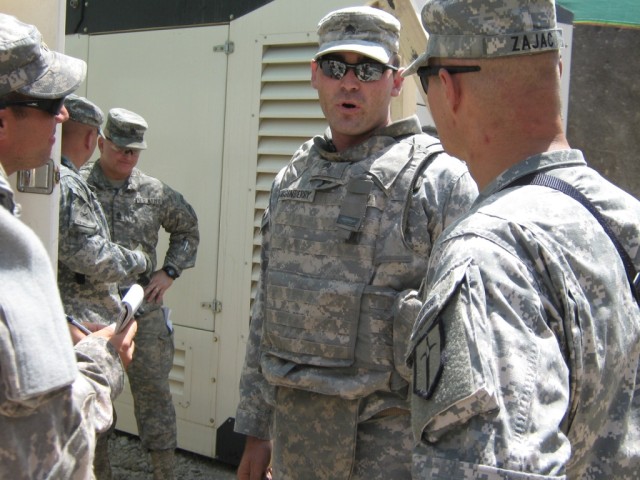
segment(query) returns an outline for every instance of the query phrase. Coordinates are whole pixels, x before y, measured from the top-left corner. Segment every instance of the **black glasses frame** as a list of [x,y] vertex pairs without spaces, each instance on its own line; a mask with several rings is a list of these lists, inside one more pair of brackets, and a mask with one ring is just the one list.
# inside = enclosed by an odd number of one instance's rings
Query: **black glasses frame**
[[55,116],[59,114],[64,104],[65,96],[60,98],[50,99],[30,99],[10,101],[0,101],[0,110],[11,106],[18,106],[38,109],[47,113],[53,116]]
[[416,72],[420,79],[422,87],[425,93],[428,93],[428,81],[430,76],[437,76],[440,70],[444,70],[451,74],[476,72],[481,70],[480,66],[460,66],[438,65],[433,65],[429,66],[421,67]]
[[[391,70],[396,71],[399,69],[395,66],[374,61],[368,61],[355,64],[351,64],[335,58],[319,58],[317,62],[324,75],[333,79],[340,80],[347,74],[349,70],[353,70],[357,79],[362,82],[372,82],[380,79],[385,70]],[[341,67],[337,71],[333,66]]]

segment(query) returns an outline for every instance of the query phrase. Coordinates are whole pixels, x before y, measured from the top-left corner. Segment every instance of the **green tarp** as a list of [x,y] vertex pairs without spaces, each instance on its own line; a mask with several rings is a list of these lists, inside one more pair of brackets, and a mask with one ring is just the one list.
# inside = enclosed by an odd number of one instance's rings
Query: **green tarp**
[[574,15],[574,23],[599,24],[633,27],[640,27],[640,0],[557,0],[556,3],[568,10]]

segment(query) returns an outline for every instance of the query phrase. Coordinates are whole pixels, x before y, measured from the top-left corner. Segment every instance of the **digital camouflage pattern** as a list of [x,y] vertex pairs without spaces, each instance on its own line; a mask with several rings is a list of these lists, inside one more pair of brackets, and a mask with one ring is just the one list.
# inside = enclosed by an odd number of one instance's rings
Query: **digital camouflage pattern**
[[84,61],[49,50],[42,40],[42,36],[35,26],[23,23],[13,16],[0,13],[0,96],[16,91],[22,94],[38,98],[61,98],[74,91],[85,78],[86,70],[86,65]]
[[64,105],[69,115],[69,120],[93,127],[100,128],[104,120],[104,115],[101,109],[97,105],[85,98],[74,94],[69,94],[64,101]]
[[334,52],[356,52],[387,65],[393,56],[399,52],[400,22],[392,15],[382,10],[366,6],[360,7],[351,7],[333,11],[320,20],[317,31],[319,40],[319,48],[313,59]]
[[[135,168],[123,185],[118,188],[113,187],[103,173],[99,161],[83,166],[81,173],[93,188],[107,218],[112,240],[125,248],[134,249],[140,245],[143,251],[150,257],[154,271],[158,269],[156,250],[160,228],[169,233],[169,247],[165,254],[163,266],[170,265],[180,274],[183,270],[194,266],[199,242],[198,223],[196,213],[182,195],[167,185]],[[161,305],[144,302],[137,318],[136,352],[127,372],[135,400],[135,413],[142,442],[146,448],[156,450],[172,449],[176,447],[175,413],[171,398],[168,376],[173,362],[173,331],[166,311]],[[133,276],[121,282],[120,286],[127,289],[136,281],[145,284],[144,280]]]
[[[86,480],[93,478],[92,465],[96,431],[104,431],[112,422],[112,400],[122,391],[124,384],[124,371],[117,353],[106,339],[90,337],[78,343],[74,351],[59,297],[50,260],[40,241],[33,232],[4,208],[0,208],[0,423],[0,478],[27,479],[41,478]],[[8,199],[13,195],[0,168],[0,188]]]
[[121,108],[114,108],[109,111],[106,124],[104,130],[104,137],[121,147],[126,148],[146,149],[147,145],[144,139],[144,135],[148,127],[148,125],[144,118],[137,114],[128,110]]
[[78,320],[106,324],[114,322],[121,311],[121,300],[118,282],[151,272],[152,263],[141,250],[129,250],[111,241],[108,224],[98,200],[72,163],[64,157],[60,169],[60,197],[58,251],[58,284],[66,312]]
[[[286,389],[278,388],[274,419],[274,448],[272,462],[275,479],[309,479],[320,478],[327,479],[348,478],[352,480],[389,480],[410,478],[412,440],[408,432],[410,428],[409,411],[386,411],[392,414],[377,416],[360,421],[355,435],[345,435],[345,425],[353,425],[363,403],[359,400],[348,400],[335,396],[327,396],[298,389]],[[310,452],[309,448],[313,443],[315,449]]]
[[[470,207],[478,192],[464,164],[442,152],[437,140],[422,133],[416,116],[384,127],[358,146],[336,153],[328,134],[317,137],[304,144],[275,179],[263,224],[261,275],[251,323],[250,335],[240,388],[240,400],[235,425],[238,432],[267,439],[275,407],[273,470],[276,478],[348,478],[355,464],[363,468],[372,455],[390,454],[395,458],[385,468],[386,478],[408,478],[409,454],[398,445],[396,434],[369,440],[370,444],[378,442],[376,453],[360,451],[354,436],[364,422],[376,420],[384,411],[396,411],[388,419],[391,431],[396,417],[404,417],[408,410],[406,393],[410,374],[402,366],[396,367],[396,359],[404,360],[410,328],[421,304],[415,301],[433,243],[445,227]],[[404,418],[404,436],[409,440],[408,419]],[[397,469],[404,474],[388,476]]]
[[427,0],[422,10],[422,23],[428,35],[426,50],[404,71],[403,76],[414,74],[419,67],[427,66],[430,58],[492,58],[515,55],[539,53],[544,51],[559,50],[563,45],[562,32],[556,24],[555,2],[551,0],[530,0],[526,2],[528,12],[524,15],[521,10],[522,0],[493,0],[489,2],[485,0]]
[[139,434],[145,448],[152,450],[160,450],[175,449],[177,441],[176,437],[177,433],[175,414],[168,382],[169,374],[173,364],[174,346],[173,329],[169,321],[167,308],[163,308],[150,310],[137,318],[138,327],[140,334],[136,334],[136,355],[127,372],[135,405],[135,413]]
[[[640,472],[640,404],[638,376],[640,353],[640,314],[617,251],[599,223],[581,204],[561,192],[542,186],[506,187],[511,181],[537,170],[560,178],[581,190],[604,216],[635,264],[640,269],[640,203],[587,166],[579,150],[564,150],[533,156],[506,171],[482,192],[472,210],[437,240],[427,275],[426,298],[413,333],[410,348],[416,381],[412,402],[412,421],[415,438],[414,478],[427,479],[606,479],[631,480]],[[429,352],[442,352],[434,359]]]

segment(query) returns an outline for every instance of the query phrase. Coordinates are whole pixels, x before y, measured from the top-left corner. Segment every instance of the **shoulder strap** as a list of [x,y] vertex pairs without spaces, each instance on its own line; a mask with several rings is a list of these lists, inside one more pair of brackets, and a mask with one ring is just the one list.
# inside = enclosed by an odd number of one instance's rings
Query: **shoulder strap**
[[536,185],[549,187],[559,191],[569,196],[583,205],[595,218],[600,224],[613,243],[623,263],[632,292],[639,306],[640,306],[640,277],[630,257],[605,219],[591,202],[583,194],[570,184],[556,177],[541,173],[534,172],[518,179],[505,187],[529,185]]

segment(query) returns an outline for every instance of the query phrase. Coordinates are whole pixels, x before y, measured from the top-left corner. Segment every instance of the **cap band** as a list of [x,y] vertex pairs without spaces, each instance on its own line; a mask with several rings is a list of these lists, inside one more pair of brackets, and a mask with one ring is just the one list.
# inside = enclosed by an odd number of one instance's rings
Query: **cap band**
[[430,35],[428,43],[429,57],[466,58],[478,58],[537,53],[550,50],[556,50],[563,45],[562,33],[560,29],[550,29],[531,32],[489,36],[467,35]]

